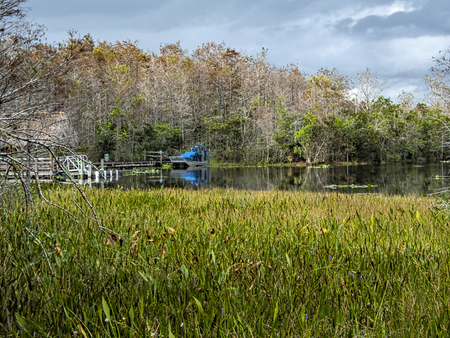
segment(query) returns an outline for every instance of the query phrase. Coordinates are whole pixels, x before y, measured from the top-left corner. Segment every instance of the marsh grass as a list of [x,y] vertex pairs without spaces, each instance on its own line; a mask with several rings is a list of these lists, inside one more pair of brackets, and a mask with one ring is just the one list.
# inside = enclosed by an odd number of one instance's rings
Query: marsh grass
[[0,233],[1,336],[73,336],[75,331],[81,337],[227,337],[285,336],[290,337],[393,337],[446,336],[449,329],[449,220],[428,207],[434,200],[418,197],[368,195],[362,196],[335,193],[257,192],[215,189],[195,191],[168,189],[146,191],[86,189],[86,194],[94,206],[102,225],[117,232],[111,239],[97,231],[95,222],[83,216],[71,203],[72,191],[52,185],[46,191],[46,195],[80,217],[78,223],[62,211],[39,204],[35,211],[35,232],[46,249],[56,277],[52,276],[40,246],[23,231],[24,216],[19,205],[12,210],[3,210]]

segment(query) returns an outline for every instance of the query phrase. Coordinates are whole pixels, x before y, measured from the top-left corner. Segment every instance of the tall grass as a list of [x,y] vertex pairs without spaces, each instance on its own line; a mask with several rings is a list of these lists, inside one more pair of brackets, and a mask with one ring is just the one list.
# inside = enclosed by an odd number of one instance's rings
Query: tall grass
[[0,232],[0,287],[1,293],[0,336],[72,337],[76,331],[79,337],[254,337],[258,336],[315,337],[393,337],[446,336],[450,326],[449,301],[449,219],[428,208],[433,201],[427,198],[371,195],[358,196],[333,193],[254,192],[216,189],[197,191],[165,189],[149,191],[87,190],[86,194],[94,206],[102,225],[117,232],[111,239],[97,230],[95,222],[83,216],[71,202],[72,191],[54,187],[46,191],[47,196],[79,217],[79,223],[61,210],[39,204],[35,212],[36,235],[48,252],[49,261],[57,276],[52,276],[41,246],[23,231],[24,216],[19,205],[13,210],[3,210]]

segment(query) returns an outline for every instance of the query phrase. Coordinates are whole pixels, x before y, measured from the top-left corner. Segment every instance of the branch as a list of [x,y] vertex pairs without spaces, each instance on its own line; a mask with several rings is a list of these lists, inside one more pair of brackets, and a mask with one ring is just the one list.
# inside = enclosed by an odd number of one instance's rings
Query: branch
[[36,236],[26,227],[25,226],[25,230],[27,230],[34,239],[41,247],[44,253],[45,257],[47,261],[47,263],[52,274],[54,276],[56,275],[52,268],[46,251],[42,244]]

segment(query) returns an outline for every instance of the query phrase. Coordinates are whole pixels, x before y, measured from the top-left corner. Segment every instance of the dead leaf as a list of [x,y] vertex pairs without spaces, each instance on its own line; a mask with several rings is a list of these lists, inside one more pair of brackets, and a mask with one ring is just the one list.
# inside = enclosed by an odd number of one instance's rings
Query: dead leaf
[[138,233],[139,235],[140,231],[136,231],[132,236],[133,239],[136,235],[137,236]]
[[132,248],[134,248],[134,257],[137,258],[137,241],[135,240],[136,241],[132,241]]
[[54,245],[55,251],[62,256],[62,251],[61,249],[55,241]]
[[174,229],[170,227],[168,229],[168,233],[171,234],[175,232],[175,229]]

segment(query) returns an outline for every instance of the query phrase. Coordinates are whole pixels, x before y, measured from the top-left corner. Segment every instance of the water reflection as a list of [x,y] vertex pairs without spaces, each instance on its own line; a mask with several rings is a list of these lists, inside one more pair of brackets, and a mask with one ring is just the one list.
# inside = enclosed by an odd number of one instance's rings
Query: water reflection
[[211,170],[208,166],[207,168],[201,168],[182,170],[171,170],[169,176],[169,180],[174,181],[179,180],[179,181],[183,180],[192,184],[197,187],[204,187],[211,182]]
[[418,165],[410,164],[364,165],[356,166],[345,166],[326,168],[282,168],[278,167],[221,169],[212,171],[212,185],[225,188],[230,187],[240,189],[263,190],[273,190],[277,189],[284,190],[307,191],[335,191],[345,193],[380,193],[390,195],[398,194],[407,195],[426,195],[450,184],[449,179],[444,178],[450,165],[443,163]]
[[390,195],[398,194],[409,195],[427,195],[450,184],[450,180],[443,178],[447,173],[450,165],[446,163],[435,163],[422,165],[406,164],[368,165],[325,168],[302,168],[294,167],[290,168],[280,167],[250,168],[197,168],[189,170],[160,170],[159,172],[119,177],[118,181],[105,182],[105,187],[116,187],[148,189],[162,187],[178,187],[196,189],[207,187],[214,187],[253,190],[273,190],[277,189],[303,191],[336,191],[344,193],[380,193]]
[[105,187],[115,187],[118,185],[125,188],[135,188],[146,189],[158,187],[158,188],[162,185],[166,187],[177,187],[197,189],[199,188],[206,187],[211,181],[211,169],[208,167],[182,170],[156,170],[149,172],[136,175],[129,175],[120,177],[117,181],[109,183],[105,181]]

